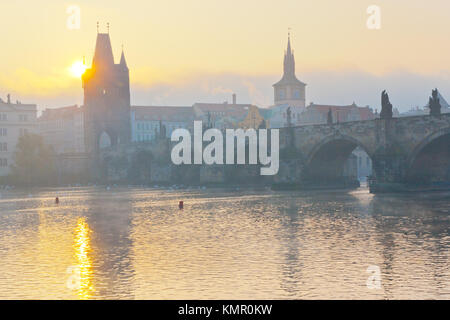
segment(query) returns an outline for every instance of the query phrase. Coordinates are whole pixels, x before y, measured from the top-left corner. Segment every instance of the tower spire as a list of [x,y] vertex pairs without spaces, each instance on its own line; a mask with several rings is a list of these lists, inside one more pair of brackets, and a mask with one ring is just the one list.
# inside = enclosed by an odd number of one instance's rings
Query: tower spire
[[124,53],[124,47],[122,43],[122,50],[120,62],[120,65],[126,69],[128,69]]
[[290,54],[291,52],[290,36],[291,34],[291,28],[288,28],[288,40],[287,53]]
[[291,28],[289,28],[288,31],[288,39],[287,50],[285,54],[284,61],[284,77],[293,78],[295,78],[295,61],[291,46],[290,38],[291,34]]

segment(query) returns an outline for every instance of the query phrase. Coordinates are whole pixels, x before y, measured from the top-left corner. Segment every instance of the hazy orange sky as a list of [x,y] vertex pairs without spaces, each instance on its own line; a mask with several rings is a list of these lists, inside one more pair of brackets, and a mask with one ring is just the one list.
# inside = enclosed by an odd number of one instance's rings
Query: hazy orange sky
[[[446,0],[276,0],[230,0],[226,1],[206,0],[135,0],[131,1],[109,0],[75,0],[71,2],[56,0],[17,0],[0,3],[2,37],[0,55],[0,96],[4,98],[8,92],[23,102],[38,103],[40,108],[82,103],[82,92],[80,80],[72,76],[68,68],[85,56],[89,66],[92,58],[96,34],[96,22],[100,21],[100,32],[106,32],[106,22],[111,23],[110,32],[116,60],[120,57],[121,45],[124,45],[132,83],[132,104],[189,105],[197,101],[222,101],[230,98],[232,92],[237,92],[239,102],[252,102],[262,106],[270,105],[272,98],[272,84],[280,78],[288,27],[292,28],[292,43],[295,53],[298,78],[307,83],[307,102],[344,104],[355,101],[359,104],[377,107],[381,89],[388,89],[393,103],[404,110],[416,105],[424,106],[433,87],[437,87],[450,101],[450,1]],[[381,7],[381,30],[369,30],[365,24],[368,18],[367,7],[373,4]],[[66,25],[69,15],[65,12],[71,4],[81,8],[81,29],[69,30]]]

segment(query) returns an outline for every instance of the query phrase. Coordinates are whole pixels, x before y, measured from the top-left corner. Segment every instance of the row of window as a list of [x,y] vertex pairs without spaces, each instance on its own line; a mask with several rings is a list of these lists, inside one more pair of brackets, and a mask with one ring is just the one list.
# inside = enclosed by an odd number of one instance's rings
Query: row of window
[[[28,115],[19,115],[19,121],[22,122],[27,122],[28,120]],[[6,113],[2,113],[1,115],[0,113],[0,121],[7,121],[8,119],[8,115]]]
[[0,143],[0,152],[4,152],[8,151],[7,147],[7,143],[5,141],[4,143]]
[[20,131],[19,132],[21,136],[27,134],[28,134],[28,129],[24,128],[20,128]]
[[8,159],[4,158],[0,158],[0,167],[8,167]]
[[[150,131],[154,132],[156,130],[160,131],[159,130],[159,124],[140,123],[138,121],[137,126],[137,130],[140,131]],[[176,124],[170,125],[164,124],[168,130],[173,130],[179,128],[183,128],[183,126],[181,125],[174,125]]]
[[148,123],[137,123],[137,129],[140,130],[153,130],[158,129],[159,131],[159,124],[157,125],[152,125]]
[[138,138],[137,136],[139,142],[145,141],[149,141],[153,139],[153,135],[143,134],[142,135],[140,134],[139,133]]
[[[8,135],[8,131],[7,128],[0,128],[0,136],[6,136]],[[29,133],[28,129],[24,128],[20,128],[19,131],[20,136],[27,134]]]
[[[286,94],[285,90],[281,89],[280,89],[278,93],[278,96],[280,100],[282,100],[286,99]],[[294,92],[292,98],[295,99],[300,99],[301,95],[299,90],[294,90]]]

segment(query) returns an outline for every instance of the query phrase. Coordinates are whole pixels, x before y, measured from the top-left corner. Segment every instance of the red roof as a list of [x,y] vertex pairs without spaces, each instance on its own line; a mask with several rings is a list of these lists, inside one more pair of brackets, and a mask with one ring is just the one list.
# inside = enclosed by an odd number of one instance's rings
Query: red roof
[[134,113],[135,120],[139,120],[144,121],[144,120],[157,121],[161,120],[166,121],[180,122],[193,121],[194,119],[194,115],[192,107],[158,106],[131,106],[131,110],[135,112]]
[[349,113],[355,110],[359,113],[360,120],[367,120],[374,119],[375,116],[371,108],[367,106],[365,107],[360,107],[355,104],[342,106],[332,105],[325,105],[311,104],[306,108],[310,110],[312,109],[315,110],[326,116],[331,108],[331,110],[334,117],[338,115],[339,121],[346,121]]
[[223,116],[227,116],[235,118],[241,118],[246,116],[250,107],[253,105],[249,104],[239,104],[217,103],[195,103],[193,106],[194,110],[196,108],[200,109],[200,111],[204,113],[213,112],[218,112],[223,113]]

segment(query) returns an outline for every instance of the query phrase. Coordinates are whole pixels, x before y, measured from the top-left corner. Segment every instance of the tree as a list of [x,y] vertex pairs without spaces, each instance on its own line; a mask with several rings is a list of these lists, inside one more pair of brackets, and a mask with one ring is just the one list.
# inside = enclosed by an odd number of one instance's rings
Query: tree
[[47,186],[57,183],[57,173],[55,161],[55,154],[52,148],[44,143],[43,139],[41,136],[34,134],[25,134],[19,138],[14,156],[14,164],[11,166],[12,170],[12,179],[14,184],[25,186]]

